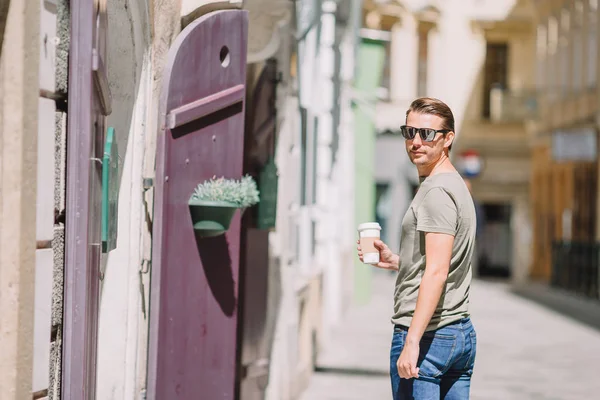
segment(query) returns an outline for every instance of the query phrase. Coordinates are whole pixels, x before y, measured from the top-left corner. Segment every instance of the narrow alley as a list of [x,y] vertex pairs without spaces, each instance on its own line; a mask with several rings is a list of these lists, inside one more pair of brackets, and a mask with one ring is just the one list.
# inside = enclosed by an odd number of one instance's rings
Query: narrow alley
[[[423,266],[454,236],[449,265],[459,270],[470,261],[479,277],[471,287],[471,315],[479,338],[470,398],[497,400],[600,400],[600,0],[0,0],[0,400],[391,400],[389,355],[395,274],[363,264],[356,253],[357,238],[363,251],[376,258],[375,239],[384,241],[406,266],[407,307]],[[463,306],[464,290],[445,291],[451,311]]]
[[[600,390],[597,368],[600,358],[600,332],[512,293],[509,286],[504,283],[478,280],[473,284],[471,302],[472,318],[478,333],[478,351],[475,373],[472,384],[472,400],[538,399],[543,400],[563,400],[592,399]],[[335,330],[335,338],[320,356],[316,372],[301,400],[352,400],[391,399],[388,375],[388,354],[391,330],[389,319],[394,279],[390,274],[377,272],[373,277],[373,299],[367,306],[350,308],[344,322]]]

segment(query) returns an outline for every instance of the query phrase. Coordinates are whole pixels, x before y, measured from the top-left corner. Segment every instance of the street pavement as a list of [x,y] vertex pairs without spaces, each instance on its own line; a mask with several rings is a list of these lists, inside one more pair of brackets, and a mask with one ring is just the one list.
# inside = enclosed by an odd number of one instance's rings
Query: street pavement
[[[600,331],[583,324],[515,294],[505,282],[476,280],[472,285],[471,298],[472,319],[478,334],[478,349],[470,399],[479,400],[589,400],[600,399]],[[389,349],[392,328],[389,319],[391,314],[394,277],[385,271],[373,271],[373,297],[368,305],[351,307],[329,343],[319,356],[318,367],[300,400],[391,400],[389,378]]]

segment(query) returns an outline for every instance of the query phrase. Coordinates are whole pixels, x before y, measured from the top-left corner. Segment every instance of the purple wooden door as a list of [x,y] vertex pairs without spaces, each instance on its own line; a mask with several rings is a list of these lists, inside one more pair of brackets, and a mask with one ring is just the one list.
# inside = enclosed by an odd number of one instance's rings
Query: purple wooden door
[[96,395],[96,366],[101,242],[101,221],[102,159],[106,126],[106,115],[111,114],[111,98],[105,66],[106,54],[107,15],[105,7],[96,7],[94,0],[71,1],[71,39],[69,59],[68,124],[67,156],[64,299],[62,378],[61,394],[63,399],[94,399]]
[[239,10],[212,12],[200,18],[185,28],[171,48],[166,65],[159,113],[162,119],[157,146],[156,189],[155,193],[148,373],[148,398],[153,400],[172,399],[233,399],[235,386],[237,306],[240,241],[240,215],[237,211],[227,234],[211,238],[195,237],[187,201],[198,184],[213,177],[238,178],[242,176],[247,38],[247,12]]

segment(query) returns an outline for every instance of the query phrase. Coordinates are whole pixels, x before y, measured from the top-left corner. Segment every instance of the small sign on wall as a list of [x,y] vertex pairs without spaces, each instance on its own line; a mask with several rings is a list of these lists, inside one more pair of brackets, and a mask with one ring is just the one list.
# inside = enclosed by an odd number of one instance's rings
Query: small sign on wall
[[591,128],[584,128],[565,131],[554,131],[552,134],[552,157],[554,161],[585,161],[594,162],[597,158],[597,133],[595,129]]
[[457,162],[457,168],[462,175],[467,178],[474,178],[478,177],[481,173],[483,169],[484,165],[483,160],[479,153],[475,150],[470,149],[462,152],[459,156]]
[[117,238],[118,212],[119,178],[118,160],[119,158],[114,128],[109,127],[107,131],[106,139],[102,163],[102,249],[103,253],[107,253],[116,248]]

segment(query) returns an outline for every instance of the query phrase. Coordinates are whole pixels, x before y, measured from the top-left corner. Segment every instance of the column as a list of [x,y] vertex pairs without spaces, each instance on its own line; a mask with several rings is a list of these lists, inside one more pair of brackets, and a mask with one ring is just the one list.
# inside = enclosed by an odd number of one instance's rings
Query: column
[[0,355],[0,399],[17,400],[31,398],[33,350],[35,259],[36,243],[37,138],[39,55],[40,1],[12,0],[9,7],[0,62],[0,172]]
[[391,63],[392,67],[391,76],[391,90],[390,97],[393,102],[403,101],[405,102],[410,101],[416,97],[417,93],[418,41],[417,28],[417,24],[412,16],[406,15],[401,22],[395,24],[392,29],[391,36]]
[[332,174],[333,160],[332,145],[337,128],[334,124],[335,120],[334,115],[338,106],[334,101],[335,91],[336,63],[336,18],[335,14],[337,7],[335,1],[325,1],[322,5],[320,49],[319,50],[319,72],[318,77],[319,87],[318,116],[319,123],[315,138],[316,142],[316,205],[320,214],[316,220],[315,238],[316,242],[316,260],[323,268],[324,289],[323,300],[323,320],[326,324],[324,332],[329,332],[329,327],[336,324],[341,319],[341,295],[342,291],[341,282],[341,266],[340,251],[338,245],[339,230],[337,224],[336,217],[340,211],[338,197],[339,181]]
[[533,235],[531,221],[529,214],[530,203],[526,194],[515,198],[512,203],[511,227],[512,237],[512,257],[511,264],[513,268],[511,276],[513,283],[520,284],[526,283],[529,277],[529,267],[531,262],[532,244]]

